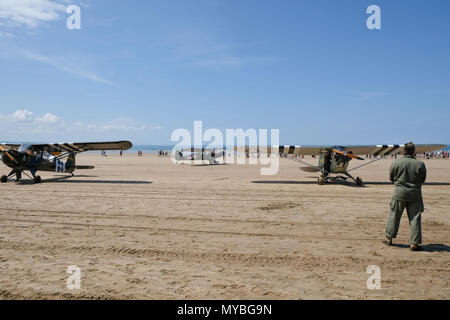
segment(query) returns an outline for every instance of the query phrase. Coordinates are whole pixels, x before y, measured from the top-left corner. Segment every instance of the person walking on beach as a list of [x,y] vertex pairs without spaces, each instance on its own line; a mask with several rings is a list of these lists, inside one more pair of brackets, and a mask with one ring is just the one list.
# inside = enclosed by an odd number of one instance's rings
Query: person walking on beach
[[423,162],[415,158],[415,146],[413,142],[408,142],[404,148],[404,157],[393,162],[390,171],[390,180],[395,184],[395,190],[390,205],[390,213],[387,223],[385,240],[382,242],[387,245],[392,245],[392,239],[397,237],[401,217],[405,208],[406,208],[410,226],[410,250],[414,251],[418,251],[422,249],[420,245],[422,241],[421,222],[421,215],[424,210],[421,188],[425,181],[427,172]]

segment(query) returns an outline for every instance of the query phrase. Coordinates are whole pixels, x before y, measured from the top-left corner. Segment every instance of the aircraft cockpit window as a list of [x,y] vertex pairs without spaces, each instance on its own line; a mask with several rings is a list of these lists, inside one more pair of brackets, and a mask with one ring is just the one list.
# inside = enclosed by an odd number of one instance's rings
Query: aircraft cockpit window
[[23,152],[29,150],[31,148],[31,144],[27,144],[29,143],[25,144],[21,144],[18,150],[19,152]]
[[44,151],[43,153],[42,151],[42,159],[47,160],[48,160],[54,157],[55,156],[53,156],[49,153]]

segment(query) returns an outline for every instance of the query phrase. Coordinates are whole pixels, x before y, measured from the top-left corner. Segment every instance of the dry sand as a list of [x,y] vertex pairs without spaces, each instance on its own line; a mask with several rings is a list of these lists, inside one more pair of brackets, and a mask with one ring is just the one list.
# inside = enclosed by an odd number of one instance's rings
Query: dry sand
[[[280,172],[275,176],[260,176],[258,167],[253,165],[227,165],[207,166],[173,165],[169,159],[146,154],[142,159],[134,155],[102,157],[90,154],[77,157],[77,164],[95,165],[97,169],[80,171],[72,178],[51,173],[42,173],[43,183],[35,186],[25,179],[20,183],[1,184],[2,205],[0,209],[0,299],[41,299],[79,298],[98,299],[406,299],[450,299],[450,261],[450,160],[427,160],[429,185],[424,186],[425,211],[423,215],[424,252],[409,252],[408,247],[409,229],[406,214],[402,218],[399,236],[394,247],[385,247],[382,242],[393,186],[387,182],[387,172],[392,160],[383,160],[358,170],[365,183],[364,188],[348,184],[318,186],[315,174],[300,171],[298,163],[282,158]],[[68,265],[78,265],[81,269],[81,290],[68,290],[66,285]],[[365,271],[370,264],[381,267],[381,290],[368,290],[366,284],[369,274]],[[9,170],[1,164],[1,173]]]

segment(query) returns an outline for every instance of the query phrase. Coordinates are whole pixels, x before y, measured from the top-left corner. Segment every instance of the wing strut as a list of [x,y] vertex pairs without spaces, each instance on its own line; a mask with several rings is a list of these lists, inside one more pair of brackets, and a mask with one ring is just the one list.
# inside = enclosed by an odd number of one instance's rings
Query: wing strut
[[386,156],[382,156],[378,158],[371,161],[367,163],[365,163],[349,170],[346,171],[349,172],[360,168],[373,163],[375,162],[386,158]]
[[300,159],[291,157],[288,157],[287,159],[297,162],[304,164],[317,170],[317,172],[321,172],[322,170],[320,168],[309,163]]

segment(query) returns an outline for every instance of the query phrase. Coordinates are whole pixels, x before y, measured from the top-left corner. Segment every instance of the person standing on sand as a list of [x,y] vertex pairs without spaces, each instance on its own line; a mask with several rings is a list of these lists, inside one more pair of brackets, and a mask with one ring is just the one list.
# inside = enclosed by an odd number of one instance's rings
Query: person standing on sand
[[392,239],[397,237],[401,217],[405,208],[406,208],[410,225],[410,250],[414,251],[418,251],[422,249],[420,245],[422,241],[421,224],[421,215],[424,210],[421,188],[426,179],[427,170],[424,163],[414,157],[415,151],[415,146],[413,142],[408,142],[404,148],[404,158],[393,161],[390,171],[390,179],[395,185],[395,190],[390,205],[390,212],[387,224],[385,240],[382,242],[387,245],[392,245]]

